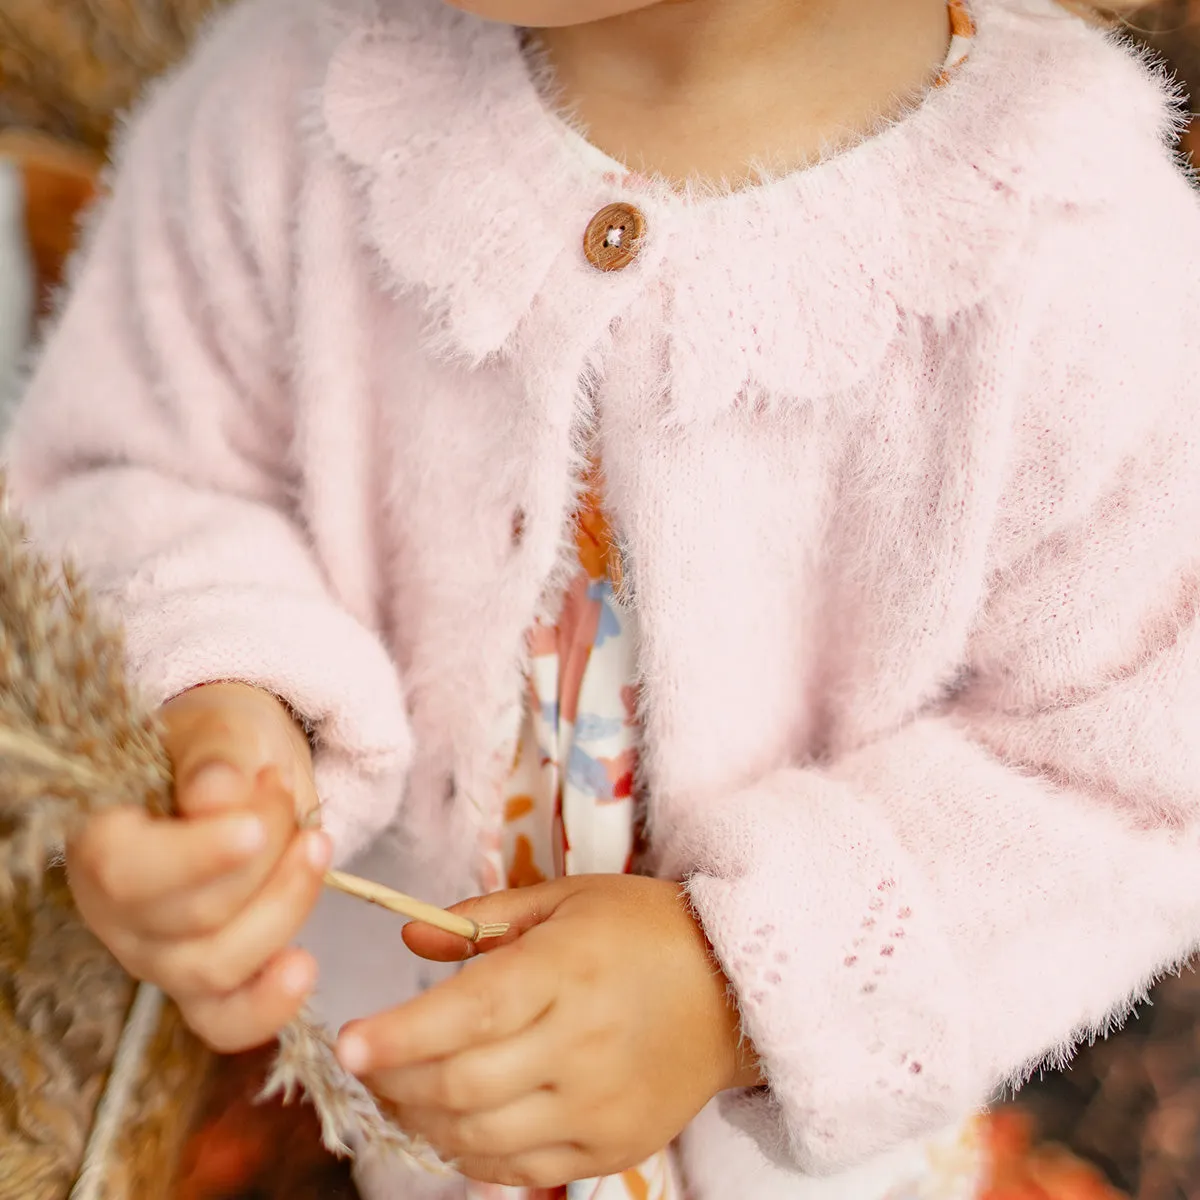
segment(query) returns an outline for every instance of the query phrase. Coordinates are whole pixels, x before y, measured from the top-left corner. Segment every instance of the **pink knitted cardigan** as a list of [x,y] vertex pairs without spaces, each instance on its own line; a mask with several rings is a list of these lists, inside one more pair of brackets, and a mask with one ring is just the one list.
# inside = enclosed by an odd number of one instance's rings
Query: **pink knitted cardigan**
[[[804,1177],[845,1169],[946,1124],[1112,1020],[1200,939],[1200,210],[1168,147],[1169,90],[1129,53],[1041,0],[976,0],[979,34],[968,66],[903,120],[816,168],[732,195],[679,195],[653,180],[597,174],[543,106],[512,33],[425,0],[248,0],[216,25],[195,59],[154,93],[126,137],[112,199],[96,224],[5,451],[14,489],[49,545],[70,546],[128,621],[134,670],[154,701],[206,680],[242,678],[284,695],[313,726],[327,824],[343,862],[372,844],[401,880],[448,900],[472,891],[481,828],[494,820],[501,732],[514,726],[526,630],[566,576],[581,434],[594,425],[642,638],[646,779],[657,870],[686,880],[766,1064],[769,1088],[722,1098],[683,1141],[698,1196],[727,1200],[757,1171],[756,1198],[806,1195]],[[585,261],[580,240],[594,212],[621,199],[642,209],[650,232],[634,267],[603,275]],[[370,966],[400,999],[401,950]]]

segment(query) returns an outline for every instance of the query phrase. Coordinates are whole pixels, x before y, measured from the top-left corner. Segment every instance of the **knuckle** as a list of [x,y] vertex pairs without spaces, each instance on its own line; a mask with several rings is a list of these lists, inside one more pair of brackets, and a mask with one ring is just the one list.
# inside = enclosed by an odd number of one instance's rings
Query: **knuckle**
[[454,1153],[458,1156],[476,1156],[487,1153],[495,1154],[503,1150],[492,1128],[490,1118],[486,1115],[456,1118],[452,1123],[450,1129]]
[[459,1161],[468,1160],[482,1160],[500,1164],[506,1159],[510,1151],[512,1138],[497,1127],[494,1115],[479,1114],[473,1116],[455,1118],[447,1123],[441,1131],[435,1147],[443,1158]]
[[173,982],[175,990],[183,995],[192,996],[221,994],[224,989],[220,987],[216,976],[218,968],[200,961],[185,961],[171,969],[169,977]]
[[246,981],[247,975],[236,963],[212,962],[202,966],[201,973],[209,992],[221,996],[228,995],[240,989]]
[[226,911],[227,907],[219,898],[199,896],[186,901],[181,908],[180,917],[181,923],[196,936],[204,936],[218,933],[228,922],[230,914]]
[[434,1099],[437,1106],[453,1113],[465,1113],[470,1111],[474,1097],[478,1090],[472,1071],[467,1067],[448,1064],[439,1075],[434,1087]]
[[218,997],[225,996],[238,989],[243,980],[233,964],[208,948],[190,945],[185,949],[179,950],[170,962],[164,965],[163,977],[170,981],[167,990],[179,995],[193,997]]
[[489,1039],[497,1030],[499,1018],[499,1001],[493,989],[482,988],[475,991],[470,1002],[470,1025],[478,1036]]
[[447,1118],[442,1121],[436,1133],[432,1138],[432,1142],[441,1158],[453,1160],[470,1156],[478,1148],[473,1148],[468,1137],[468,1132],[464,1127],[464,1122],[457,1118]]

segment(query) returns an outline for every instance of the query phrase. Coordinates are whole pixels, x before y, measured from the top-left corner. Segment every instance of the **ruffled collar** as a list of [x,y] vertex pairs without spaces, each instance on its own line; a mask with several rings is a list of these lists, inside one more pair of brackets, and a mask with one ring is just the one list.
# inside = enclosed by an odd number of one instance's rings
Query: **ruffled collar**
[[[1046,209],[1101,204],[1110,162],[1170,134],[1169,89],[1130,55],[1046,0],[974,0],[977,31],[970,57],[947,87],[933,89],[913,111],[872,137],[807,169],[753,188],[719,195],[682,194],[659,181],[597,170],[579,155],[544,102],[513,30],[461,14],[437,0],[334,0],[345,22],[325,77],[320,112],[331,147],[355,172],[365,198],[365,233],[396,289],[419,292],[427,306],[429,345],[436,353],[473,362],[523,353],[547,340],[583,351],[649,291],[662,296],[673,390],[703,407],[724,407],[748,389],[805,399],[850,388],[878,366],[899,329],[901,313],[942,322],[979,303],[1017,268],[1035,218]],[[599,277],[582,255],[582,233],[596,212],[617,200],[638,206],[650,229],[637,263],[626,270]]]

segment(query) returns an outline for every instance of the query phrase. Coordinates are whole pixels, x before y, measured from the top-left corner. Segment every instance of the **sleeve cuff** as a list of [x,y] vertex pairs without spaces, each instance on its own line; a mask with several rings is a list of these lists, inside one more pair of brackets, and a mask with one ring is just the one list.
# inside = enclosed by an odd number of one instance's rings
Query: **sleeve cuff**
[[130,669],[147,702],[156,707],[187,689],[220,680],[242,682],[272,692],[293,708],[311,730],[317,788],[322,800],[323,823],[334,843],[336,864],[346,864],[392,821],[399,806],[413,748],[399,676],[383,644],[351,616],[322,598],[272,593],[269,602],[254,588],[225,588],[217,592],[189,595],[123,610]]
[[824,1175],[857,1165],[916,1137],[937,1131],[970,1112],[974,1105],[963,1028],[952,1016],[969,1012],[933,903],[879,815],[847,786],[811,771],[780,771],[721,806],[723,813],[692,830],[691,848],[699,858],[687,881],[691,902],[737,995],[745,1030],[761,1056],[768,1087],[727,1095],[722,1101],[727,1118],[753,1136],[768,1159],[811,1175]]

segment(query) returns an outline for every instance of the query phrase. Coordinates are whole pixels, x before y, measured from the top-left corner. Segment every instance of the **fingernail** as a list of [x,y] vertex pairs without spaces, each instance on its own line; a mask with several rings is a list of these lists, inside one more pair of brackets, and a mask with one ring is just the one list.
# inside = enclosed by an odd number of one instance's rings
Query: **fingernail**
[[310,831],[304,835],[306,842],[305,851],[307,859],[315,871],[322,872],[327,870],[332,859],[332,843],[327,835],[318,831]]
[[284,969],[281,975],[281,982],[284,989],[289,995],[300,996],[310,992],[313,982],[313,975],[311,963],[304,959],[298,959],[289,963]]
[[369,1048],[366,1042],[361,1036],[354,1034],[343,1034],[338,1040],[336,1052],[339,1061],[345,1070],[357,1076],[368,1068],[370,1059]]
[[249,854],[262,849],[267,839],[267,831],[262,821],[255,817],[239,817],[229,824],[229,842],[238,851]]

